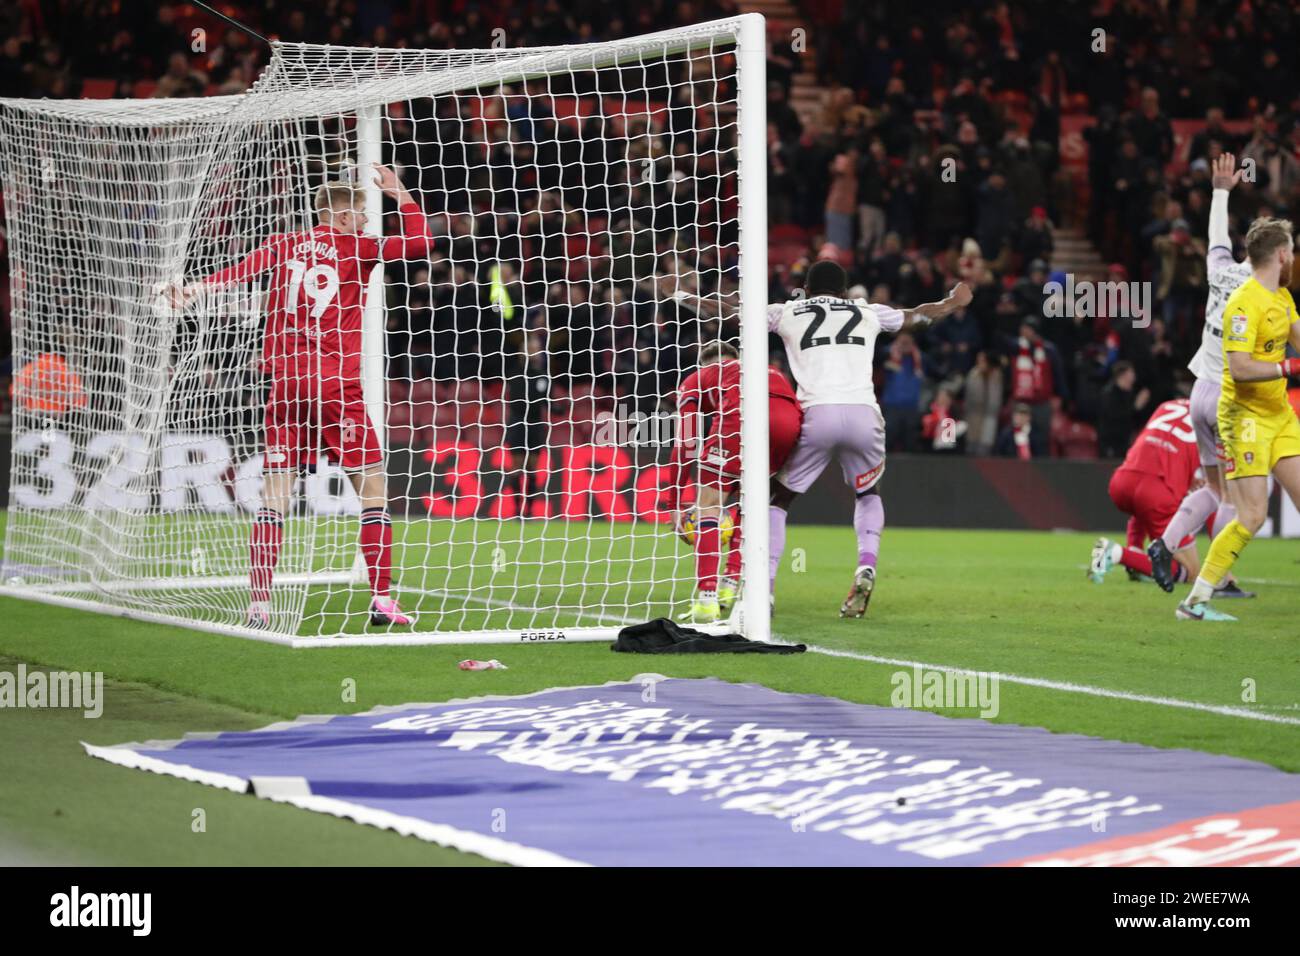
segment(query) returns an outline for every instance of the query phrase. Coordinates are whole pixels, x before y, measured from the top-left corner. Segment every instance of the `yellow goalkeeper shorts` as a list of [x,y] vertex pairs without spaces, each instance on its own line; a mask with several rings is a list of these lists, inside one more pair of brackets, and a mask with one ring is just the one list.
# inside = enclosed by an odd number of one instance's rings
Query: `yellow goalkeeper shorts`
[[1219,428],[1224,458],[1224,473],[1228,479],[1252,476],[1267,476],[1281,458],[1300,455],[1300,419],[1288,408],[1286,413],[1264,418],[1247,415],[1219,415]]

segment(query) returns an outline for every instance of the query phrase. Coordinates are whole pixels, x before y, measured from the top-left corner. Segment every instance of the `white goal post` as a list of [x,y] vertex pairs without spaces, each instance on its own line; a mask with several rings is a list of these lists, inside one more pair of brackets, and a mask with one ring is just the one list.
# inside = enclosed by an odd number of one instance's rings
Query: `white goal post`
[[[697,584],[696,556],[675,531],[667,488],[681,474],[680,504],[690,504],[701,441],[676,433],[672,394],[710,342],[737,349],[741,368],[740,473],[731,508],[740,545],[721,548],[719,573],[741,584],[729,617],[700,629],[769,640],[765,21],[759,13],[622,40],[547,48],[420,51],[274,43],[271,63],[246,95],[190,100],[78,101],[0,99],[0,167],[10,254],[15,379],[12,454],[0,594],[293,646],[610,641],[623,626],[685,611]],[[314,206],[321,185],[354,183],[375,258],[363,261],[359,361],[337,357],[324,325],[271,329],[268,317],[287,301],[314,318],[345,312],[347,274],[310,230],[336,213]],[[373,625],[372,600],[391,593],[414,624]],[[288,388],[280,341],[294,341],[302,371]],[[348,416],[352,378],[360,379],[364,422]],[[403,193],[379,188],[373,163],[391,168]],[[379,468],[364,438],[367,424],[384,462]]]

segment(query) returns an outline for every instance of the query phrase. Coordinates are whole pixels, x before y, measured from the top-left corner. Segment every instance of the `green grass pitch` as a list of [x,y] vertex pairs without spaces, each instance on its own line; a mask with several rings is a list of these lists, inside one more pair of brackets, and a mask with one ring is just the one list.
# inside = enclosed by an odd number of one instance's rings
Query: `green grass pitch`
[[[475,857],[286,806],[110,765],[84,756],[78,741],[105,744],[178,737],[186,732],[247,729],[306,713],[345,713],[394,704],[624,680],[647,670],[682,677],[707,676],[887,705],[900,665],[812,653],[796,656],[632,657],[612,654],[604,644],[389,647],[299,650],[0,598],[0,671],[19,665],[105,673],[106,698],[101,719],[61,710],[0,709],[0,862],[116,864],[460,864],[485,862]],[[1175,598],[1114,571],[1101,587],[1084,580],[1091,535],[887,529],[882,543],[880,581],[867,618],[842,622],[837,613],[857,551],[851,529],[793,526],[778,586],[774,630],[782,637],[837,651],[1016,675],[1039,683],[1001,682],[999,721],[1137,742],[1238,755],[1300,773],[1300,635],[1294,621],[1300,585],[1300,542],[1263,539],[1252,543],[1238,570],[1258,600],[1223,604],[1241,618],[1237,624],[1198,624],[1174,621]],[[636,555],[586,551],[585,558],[614,580],[636,581]],[[551,522],[536,544],[555,556],[576,547],[564,525]],[[1283,718],[1291,722],[1271,722],[1130,698],[1162,698]],[[498,623],[482,609],[450,607],[443,597],[437,607],[468,627]],[[498,657],[509,671],[461,672],[455,662],[468,657]],[[1062,685],[1080,685],[1119,696],[1071,691]],[[194,832],[195,810],[203,810],[204,832]],[[973,718],[974,711],[939,711],[955,718]],[[355,681],[355,702],[343,697]]]

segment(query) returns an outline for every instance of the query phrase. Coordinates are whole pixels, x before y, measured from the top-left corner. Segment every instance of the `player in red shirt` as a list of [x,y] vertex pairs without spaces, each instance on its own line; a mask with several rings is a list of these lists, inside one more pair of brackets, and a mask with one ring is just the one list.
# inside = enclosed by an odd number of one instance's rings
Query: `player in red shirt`
[[[690,615],[694,623],[713,623],[729,611],[736,598],[741,560],[741,521],[737,518],[731,540],[725,573],[719,578],[722,548],[721,522],[729,497],[737,490],[741,473],[740,442],[740,388],[741,368],[736,350],[725,343],[709,343],[700,351],[698,368],[681,382],[676,394],[678,428],[673,453],[673,480],[667,496],[679,530],[684,520],[678,504],[680,495],[690,482],[693,464],[698,478],[694,544],[696,553],[697,591]],[[769,366],[769,475],[779,471],[798,440],[803,413],[792,386],[780,371]],[[700,438],[705,418],[712,420],[707,433]]]
[[361,373],[362,314],[368,279],[378,262],[426,256],[432,240],[424,213],[391,169],[374,163],[377,187],[398,204],[403,234],[386,238],[364,234],[367,219],[361,189],[345,182],[321,185],[314,198],[319,223],[311,230],[274,235],[241,261],[178,290],[174,285],[165,291],[174,307],[180,307],[210,288],[245,282],[269,271],[262,369],[271,377],[271,393],[266,406],[262,501],[251,531],[249,628],[269,628],[271,584],[280,551],[284,519],[298,472],[312,463],[321,444],[329,457],[343,467],[362,502],[360,548],[367,564],[372,593],[371,622],[378,625],[408,625],[415,622],[390,595],[392,530],[388,510],[383,452],[363,401]]
[[[1106,572],[1116,563],[1144,575],[1151,576],[1151,562],[1144,548],[1146,540],[1159,538],[1179,508],[1189,489],[1198,478],[1199,457],[1188,399],[1178,399],[1161,403],[1130,448],[1123,463],[1109,481],[1109,494],[1116,507],[1130,516],[1127,547],[1101,537],[1094,546],[1088,576],[1096,583],[1101,583]],[[1176,582],[1195,578],[1200,566],[1194,535],[1189,535],[1178,544],[1173,570]]]

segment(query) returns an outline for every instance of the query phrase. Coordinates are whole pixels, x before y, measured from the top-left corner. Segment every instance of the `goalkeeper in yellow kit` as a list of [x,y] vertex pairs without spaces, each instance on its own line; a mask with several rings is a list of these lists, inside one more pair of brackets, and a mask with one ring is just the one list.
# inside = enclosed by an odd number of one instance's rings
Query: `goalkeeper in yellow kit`
[[1200,573],[1189,595],[1176,609],[1177,618],[1193,620],[1236,620],[1208,606],[1211,596],[1266,518],[1270,472],[1300,508],[1300,422],[1288,402],[1285,383],[1289,375],[1300,375],[1300,359],[1286,358],[1287,343],[1300,351],[1300,329],[1295,302],[1289,290],[1294,255],[1292,225],[1286,220],[1256,219],[1245,238],[1252,276],[1233,292],[1223,310],[1224,375],[1218,409],[1218,426],[1223,449],[1223,473],[1238,514],[1214,539]]

